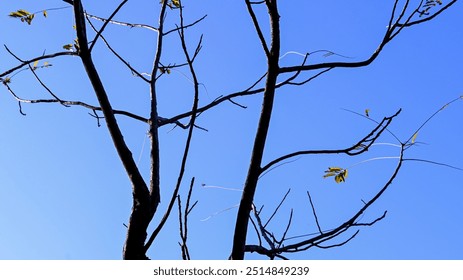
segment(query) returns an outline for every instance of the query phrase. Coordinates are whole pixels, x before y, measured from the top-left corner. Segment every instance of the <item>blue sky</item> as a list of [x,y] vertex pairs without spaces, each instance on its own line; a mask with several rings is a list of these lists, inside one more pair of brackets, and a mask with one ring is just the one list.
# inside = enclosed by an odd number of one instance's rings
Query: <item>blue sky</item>
[[[130,185],[103,122],[101,128],[84,108],[68,108],[55,104],[23,104],[24,117],[19,112],[17,103],[4,87],[0,91],[0,248],[0,259],[120,259],[131,205]],[[264,162],[300,149],[342,148],[351,146],[374,127],[374,123],[343,109],[362,113],[369,108],[371,117],[377,120],[403,109],[389,129],[402,140],[408,139],[428,117],[447,102],[462,95],[463,35],[461,13],[463,3],[458,3],[435,20],[406,30],[388,45],[378,59],[368,67],[356,69],[336,69],[301,87],[288,87],[278,91]],[[287,257],[298,259],[463,259],[463,215],[461,171],[434,165],[408,161],[387,193],[361,218],[364,223],[373,220],[387,210],[387,217],[372,227],[363,228],[357,237],[344,246],[327,250],[315,249]],[[244,182],[261,102],[261,95],[236,99],[246,110],[227,102],[199,116],[198,124],[209,131],[196,130],[182,193],[184,198],[191,177],[195,176],[196,182],[193,198],[200,201],[190,216],[190,253],[194,259],[226,259],[230,253],[234,223],[241,192],[224,188],[240,189]],[[255,202],[257,206],[265,205],[263,215],[269,215],[289,188],[291,192],[280,213],[270,225],[274,233],[280,233],[287,220],[290,208],[294,208],[295,222],[288,235],[295,236],[317,232],[306,194],[310,190],[323,229],[330,229],[354,213],[385,181],[397,162],[393,159],[376,160],[357,165],[361,161],[379,157],[397,157],[399,149],[389,145],[378,145],[367,154],[357,158],[338,156],[301,157],[270,172],[260,182]],[[328,50],[341,55],[324,56],[321,52],[311,56],[309,63],[329,61],[356,61],[365,59],[376,49],[386,29],[394,1],[299,1],[297,5],[280,1],[282,33],[282,52],[281,65],[300,64],[300,53]],[[192,51],[200,35],[204,33],[203,48],[196,64],[199,79],[202,84],[200,102],[205,105],[221,95],[245,89],[265,72],[265,59],[243,1],[202,1],[198,3],[186,0],[184,4],[187,23],[207,14],[205,20],[187,32]],[[59,51],[75,38],[71,9],[49,10],[67,5],[61,1],[4,1],[0,6],[0,38],[15,54],[25,59]],[[424,143],[407,150],[407,157],[424,159],[462,167],[463,115],[463,99],[443,110],[418,134],[417,141]],[[149,87],[136,78],[99,42],[95,50],[94,58],[114,107],[147,116],[149,107]],[[42,79],[62,98],[97,103],[78,58],[66,57],[47,61],[54,65],[39,72]],[[156,33],[142,29],[108,26],[106,39],[141,72],[150,72],[156,41]],[[164,210],[177,177],[186,131],[164,126],[160,131],[163,194],[160,209]],[[161,79],[159,103],[161,117],[170,117],[190,109],[192,100],[191,82],[185,69],[179,69]],[[117,117],[143,175],[148,176],[149,166],[147,125],[125,117]],[[175,210],[166,227],[148,253],[155,259],[180,259],[177,214]],[[156,2],[132,0],[122,10],[116,19],[156,25],[159,6]],[[24,98],[49,98],[47,94],[27,71],[12,77],[11,87]],[[21,8],[32,12],[48,9],[48,19],[37,15],[31,26],[7,17],[8,13]],[[321,177],[328,166],[353,166],[346,182],[341,184]],[[87,12],[102,16],[108,16],[119,2],[110,0],[102,2],[83,1]],[[162,62],[167,63],[182,62],[175,34],[168,37]],[[0,53],[0,74],[18,63],[3,49]],[[167,18],[168,25],[173,27],[178,13],[170,11]],[[398,144],[391,135],[384,135],[379,143]],[[255,234],[250,230],[249,243],[256,242]],[[260,258],[248,253],[247,258]]]

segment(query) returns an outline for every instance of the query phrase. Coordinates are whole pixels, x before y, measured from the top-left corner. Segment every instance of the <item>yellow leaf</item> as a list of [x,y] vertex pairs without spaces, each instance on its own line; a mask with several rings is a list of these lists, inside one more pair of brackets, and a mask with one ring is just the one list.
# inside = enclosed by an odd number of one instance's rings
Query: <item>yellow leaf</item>
[[172,4],[178,8],[180,7],[180,1],[178,0],[172,0]]
[[25,21],[29,24],[27,25],[31,25],[31,23],[34,18],[34,14],[32,14],[28,15],[26,18],[25,16]]
[[23,9],[19,9],[17,12],[22,15],[25,16],[31,15],[29,14],[31,13]]
[[338,172],[342,170],[342,168],[338,167],[329,167],[328,170],[328,172]]
[[339,168],[341,167],[328,167],[328,170],[325,171],[325,176],[324,174],[323,178],[326,178],[334,176],[335,181],[336,183],[345,182],[345,180],[347,177],[348,173],[347,169]]
[[171,70],[167,67],[160,67],[159,69],[162,74],[166,74],[164,73],[170,74],[171,72]]
[[67,50],[72,50],[73,46],[72,44],[67,44],[62,47]]
[[417,131],[413,136],[411,140],[412,145],[414,143],[415,143],[418,133]]
[[355,150],[358,150],[365,149],[367,146],[364,144],[361,143],[354,147]]
[[14,18],[21,17],[23,16],[17,12],[12,12],[8,15],[11,17],[16,17]]
[[337,175],[336,174],[332,172],[326,174],[322,177],[325,178],[327,178],[333,176]]
[[365,114],[368,118],[369,116],[370,109],[365,109]]
[[335,176],[335,179],[336,183],[345,182],[345,180],[347,177],[347,169],[345,169]]
[[10,13],[9,16],[15,18],[19,18],[21,22],[25,22],[30,25],[34,17],[34,15],[27,11],[22,9],[20,9],[18,10]]
[[28,11],[21,9],[14,12],[12,12],[8,15],[11,17],[14,17],[19,18],[24,17],[30,15],[30,13]]
[[45,9],[43,12],[43,15],[46,19],[47,15],[47,11]]
[[34,70],[36,67],[37,69],[38,62],[40,61],[36,60],[33,65]]

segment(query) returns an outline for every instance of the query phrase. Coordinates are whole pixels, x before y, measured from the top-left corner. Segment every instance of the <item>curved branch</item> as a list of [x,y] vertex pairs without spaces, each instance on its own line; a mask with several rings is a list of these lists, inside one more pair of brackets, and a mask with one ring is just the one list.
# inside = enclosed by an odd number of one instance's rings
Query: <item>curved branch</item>
[[[281,83],[276,84],[276,88],[279,88],[285,85],[302,85],[335,68],[352,68],[363,67],[369,65],[377,58],[384,48],[403,28],[403,24],[399,24],[398,21],[402,19],[407,9],[409,0],[407,1],[395,22],[393,24],[395,11],[399,0],[396,0],[391,15],[390,23],[386,32],[381,42],[377,48],[368,59],[357,62],[332,62],[309,65],[305,65],[308,56],[306,55],[302,64],[295,66],[279,67],[278,74],[289,73],[294,73],[294,75]],[[204,106],[199,108],[197,112],[200,113],[210,109],[225,101],[231,100],[233,98],[256,94],[265,92],[265,88],[260,88],[258,89],[250,90],[248,89],[223,96]],[[298,83],[293,81],[300,73],[313,70],[323,70],[307,80]],[[192,112],[186,112],[165,120],[165,121],[160,124],[161,126],[181,119],[190,116]],[[409,17],[406,22],[410,21]]]
[[[19,65],[9,69],[6,71],[2,73],[0,73],[0,78],[4,77],[36,61],[58,57],[63,56],[69,56],[67,55],[73,56],[77,56],[78,54],[77,52],[71,51],[68,51],[64,52],[59,52],[51,54],[46,55],[42,55],[31,59],[22,61]],[[3,46],[10,52],[7,46],[5,45]]]
[[385,212],[382,216],[371,223],[366,224],[356,223],[356,220],[376,201],[377,201],[393,182],[402,166],[404,153],[404,144],[402,146],[399,159],[396,167],[389,179],[373,198],[372,198],[348,220],[334,229],[325,232],[315,237],[303,241],[288,245],[278,249],[274,253],[279,253],[288,252],[292,250],[296,250],[304,246],[316,244],[320,244],[321,241],[330,239],[334,236],[336,236],[350,228],[354,226],[371,225],[375,223],[385,217],[386,213]]
[[388,28],[381,42],[375,51],[371,55],[370,57],[362,61],[354,62],[332,62],[309,65],[298,66],[280,67],[280,73],[288,73],[298,71],[308,71],[320,69],[333,68],[354,68],[363,67],[368,65],[372,63],[378,56],[389,42],[405,28],[421,23],[428,21],[435,17],[454,4],[456,0],[451,1],[450,3],[431,16],[425,19],[416,21],[411,20],[414,15],[418,12],[419,7],[421,7],[423,1],[419,4],[417,9],[413,12],[410,15],[404,23],[399,22],[404,16],[410,1],[407,0],[401,13],[396,20],[394,24],[391,24],[393,20],[394,15],[397,5],[398,1],[396,0],[394,6]]
[[[184,30],[193,26],[204,20],[207,16],[208,15],[205,15],[203,16],[197,20],[192,23],[189,24],[184,26],[183,28]],[[176,32],[180,30],[180,27],[178,27],[173,29],[172,29],[164,33],[163,35],[167,35],[173,32]]]
[[398,110],[395,114],[389,117],[385,117],[370,133],[358,142],[350,147],[343,149],[321,150],[306,150],[294,152],[280,157],[271,161],[263,167],[261,169],[261,173],[265,172],[265,171],[282,161],[298,156],[303,155],[326,154],[346,154],[352,156],[360,154],[366,152],[371,146],[382,134],[386,129],[392,121],[402,110]]
[[143,28],[157,32],[158,32],[158,29],[152,26],[145,24],[131,23],[113,20],[109,20],[101,17],[86,13],[86,16],[93,19],[105,22],[109,21],[112,24],[130,27],[131,28],[137,27],[138,28]]
[[[216,99],[210,103],[202,107],[199,107],[197,111],[198,113],[202,113],[217,106],[218,105],[226,101],[228,101],[235,104],[233,100],[234,98],[247,96],[265,92],[265,87],[254,89],[267,75],[267,72],[254,82],[251,86],[244,90],[220,96]],[[325,69],[304,81],[299,83],[291,81],[295,80],[303,71],[297,71],[285,80],[276,84],[274,89],[278,89],[286,85],[295,85],[304,84],[314,79],[327,72],[332,69]],[[191,116],[191,111],[189,111],[164,120],[160,124],[160,126],[177,122],[181,119]],[[304,65],[309,55],[305,55],[304,59],[301,65]]]
[[318,248],[324,249],[328,249],[336,247],[340,247],[346,244],[350,241],[357,236],[360,231],[358,229],[354,234],[344,241],[339,243],[334,244],[326,246],[317,244],[313,245],[316,246]]

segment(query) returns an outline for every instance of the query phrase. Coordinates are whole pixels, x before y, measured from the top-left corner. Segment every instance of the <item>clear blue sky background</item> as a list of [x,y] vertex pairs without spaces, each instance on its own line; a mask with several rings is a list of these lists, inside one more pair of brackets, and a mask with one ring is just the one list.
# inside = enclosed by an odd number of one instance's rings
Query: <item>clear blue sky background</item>
[[[120,259],[131,205],[130,185],[104,125],[98,129],[96,120],[83,108],[68,108],[55,104],[23,104],[23,110],[28,116],[20,116],[17,103],[3,86],[0,93],[0,259]],[[362,113],[368,108],[371,117],[377,120],[403,109],[402,113],[391,126],[391,131],[403,141],[411,136],[416,128],[442,105],[462,94],[463,36],[462,2],[432,21],[406,30],[390,43],[376,61],[368,67],[356,69],[335,69],[303,87],[287,87],[278,92],[264,161],[301,149],[343,148],[351,146],[373,128],[375,124],[342,108]],[[406,162],[400,174],[387,192],[362,218],[362,222],[372,221],[387,210],[387,217],[372,227],[363,228],[356,238],[344,246],[328,250],[315,249],[287,257],[299,259],[463,259],[463,199],[462,171],[418,162]],[[239,189],[244,182],[261,101],[261,95],[235,100],[249,108],[244,110],[227,102],[199,117],[198,124],[210,132],[196,130],[182,193],[184,200],[190,177],[196,176],[193,198],[200,201],[190,217],[189,242],[192,259],[226,259],[230,252],[236,207],[241,192],[216,188],[205,188],[200,185]],[[269,226],[277,234],[281,233],[292,207],[296,213],[289,237],[317,232],[306,194],[310,190],[323,229],[330,229],[350,216],[381,187],[397,162],[393,159],[372,161],[352,167],[346,183],[338,184],[321,176],[328,166],[347,167],[371,158],[397,156],[400,149],[382,144],[361,157],[330,156],[302,157],[267,174],[260,183],[255,202],[258,206],[265,205],[263,215],[267,218],[286,191],[291,188],[290,196],[279,214]],[[282,53],[329,50],[347,57],[314,54],[308,62],[364,60],[375,50],[386,30],[393,1],[280,1],[282,33]],[[187,23],[207,14],[206,20],[186,32],[193,50],[200,34],[204,34],[203,47],[196,66],[201,84],[201,104],[207,104],[219,96],[246,88],[265,72],[265,60],[243,1],[185,1],[184,2]],[[71,9],[49,11],[46,19],[38,14],[30,26],[8,17],[9,12],[22,8],[31,12],[66,6],[63,1],[3,1],[0,5],[0,38],[15,54],[24,59],[59,51],[75,38]],[[463,147],[463,105],[461,100],[440,113],[418,134],[417,141],[424,142],[407,151],[407,157],[425,159],[462,167]],[[131,75],[100,41],[94,53],[95,60],[114,107],[148,116],[149,90],[148,85]],[[66,57],[47,61],[54,66],[37,72],[50,88],[63,99],[97,103],[77,57]],[[156,41],[154,31],[109,25],[105,34],[109,42],[141,72],[150,72]],[[162,127],[161,132],[163,197],[160,210],[164,211],[176,180],[186,132],[180,128]],[[193,92],[188,73],[184,68],[162,78],[159,99],[160,115],[169,117],[190,109]],[[145,124],[120,116],[119,122],[142,172],[148,177],[149,161]],[[154,259],[180,259],[177,212],[175,210],[165,229],[148,253]],[[133,1],[128,2],[116,19],[157,25],[158,1]],[[29,73],[23,72],[13,77],[11,86],[23,98],[50,98]],[[84,1],[87,12],[108,17],[119,1],[102,1]],[[178,47],[176,34],[167,38],[163,64],[183,62]],[[17,64],[15,59],[2,49],[0,53],[0,73]],[[294,53],[281,58],[281,65],[299,64],[302,58]],[[167,17],[168,25],[173,28],[177,14],[174,10]],[[378,142],[398,144],[392,136],[386,135]],[[250,230],[249,243],[256,243],[255,233]]]

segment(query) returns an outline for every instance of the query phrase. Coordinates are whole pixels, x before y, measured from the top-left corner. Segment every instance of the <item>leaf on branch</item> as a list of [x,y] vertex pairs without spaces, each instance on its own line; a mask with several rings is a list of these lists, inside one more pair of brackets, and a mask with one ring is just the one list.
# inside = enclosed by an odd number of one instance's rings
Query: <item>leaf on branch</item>
[[[167,4],[168,7],[172,9],[176,9],[180,8],[180,1],[178,0],[169,0]],[[164,3],[165,0],[161,0],[160,3]]]
[[427,0],[424,6],[422,7],[436,6],[436,3],[440,5],[442,5],[442,1],[440,0]]
[[370,117],[369,116],[370,109],[365,109],[365,113],[366,117]]
[[34,18],[34,14],[32,14],[29,12],[23,9],[20,9],[16,11],[10,13],[9,16],[14,18],[18,18],[22,21],[20,22],[25,22],[29,25],[31,25],[31,23]]
[[338,167],[329,167],[328,170],[330,172],[338,172],[342,170],[342,168]]
[[169,74],[171,73],[171,70],[167,67],[162,67],[160,68],[159,69],[162,74],[166,73]]
[[327,167],[329,168],[325,171],[325,175],[322,177],[326,178],[334,176],[335,182],[337,183],[344,182],[348,175],[348,173],[347,169],[345,169],[338,167]]
[[67,45],[63,45],[63,49],[70,50],[70,51],[73,50],[73,44],[65,44]]
[[75,39],[74,40],[74,46],[76,50],[79,50],[80,46],[77,38]]
[[6,84],[11,83],[11,78],[10,77],[6,77],[6,78],[2,80],[3,84]]
[[424,16],[425,14],[426,16],[430,15],[429,9],[430,11],[430,9],[438,4],[438,5],[442,5],[442,1],[440,0],[426,0],[425,4],[422,6],[423,10],[419,11],[418,12],[420,17]]
[[33,64],[32,69],[34,70],[42,68],[47,68],[52,66],[53,65],[48,62],[46,61],[42,64],[44,65],[39,66],[38,63],[39,65],[39,60],[36,60]]
[[21,9],[18,10],[14,12],[12,12],[8,15],[11,17],[18,18],[22,18],[22,17],[30,15],[30,11],[29,13],[28,11]]
[[333,176],[337,175],[336,174],[332,172],[328,172],[330,173],[327,173],[322,177],[327,178]]
[[361,143],[359,144],[353,148],[355,149],[353,150],[361,150],[366,148],[367,146],[364,144]]
[[335,179],[336,183],[345,182],[345,178],[347,178],[348,173],[347,169],[344,169],[344,170],[340,172],[340,173],[335,176]]
[[415,143],[418,133],[417,131],[413,136],[411,140],[412,145],[414,143]]
[[46,10],[43,11],[43,16],[46,18],[48,14]]

